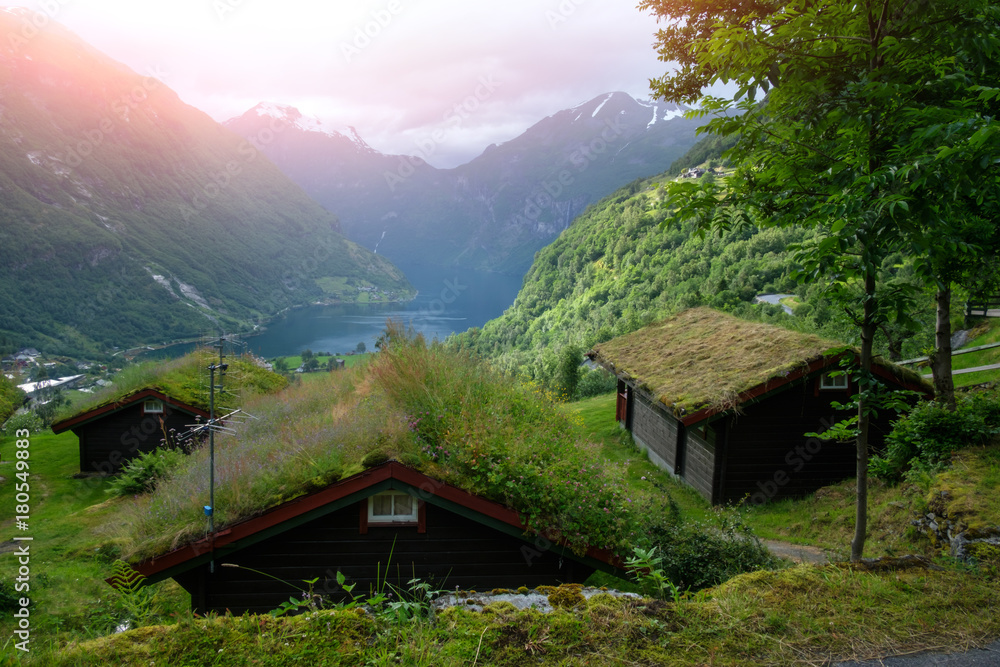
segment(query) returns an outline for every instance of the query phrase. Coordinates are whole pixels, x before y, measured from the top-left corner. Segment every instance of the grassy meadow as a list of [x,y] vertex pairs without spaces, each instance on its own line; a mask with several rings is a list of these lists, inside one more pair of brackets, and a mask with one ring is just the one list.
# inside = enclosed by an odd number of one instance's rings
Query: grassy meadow
[[[548,591],[562,606],[548,615],[498,602],[480,613],[458,608],[411,619],[356,607],[311,610],[295,617],[191,615],[187,594],[170,580],[135,593],[120,593],[105,583],[120,558],[131,560],[155,554],[204,533],[205,452],[197,451],[151,494],[112,499],[106,479],[77,479],[78,453],[75,435],[43,433],[31,437],[31,554],[31,653],[18,652],[8,640],[0,653],[0,664],[63,665],[476,665],[801,665],[930,649],[964,649],[1000,637],[1000,558],[986,553],[978,565],[956,563],[909,523],[929,508],[975,525],[1000,525],[1000,446],[993,444],[961,450],[947,471],[909,476],[897,486],[872,483],[867,557],[920,554],[935,564],[871,571],[848,564],[779,566],[723,578],[717,585],[648,599],[620,599],[601,594],[584,602],[570,586]],[[564,529],[564,538],[621,547],[646,543],[633,534],[664,519],[667,493],[687,524],[708,535],[736,515],[760,537],[821,547],[836,562],[846,555],[853,530],[853,481],[827,487],[807,498],[733,511],[714,508],[643,458],[614,420],[614,394],[560,404],[537,387],[500,376],[465,356],[409,341],[354,367],[290,385],[275,395],[250,397],[243,407],[257,418],[240,426],[240,438],[218,438],[217,522],[223,525],[362,469],[369,463],[393,457],[444,480],[532,513],[534,523]],[[11,588],[16,561],[11,548],[0,554],[0,635],[11,638],[17,599]],[[9,536],[18,533],[14,525],[12,443],[1,442],[0,528]],[[635,585],[595,575],[589,584],[635,589]],[[614,515],[586,510],[614,506]],[[135,629],[114,632],[128,619]]]

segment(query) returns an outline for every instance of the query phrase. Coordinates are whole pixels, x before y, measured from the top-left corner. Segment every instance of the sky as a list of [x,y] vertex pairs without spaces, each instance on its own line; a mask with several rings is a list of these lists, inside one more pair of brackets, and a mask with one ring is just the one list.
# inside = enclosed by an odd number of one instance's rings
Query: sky
[[[262,101],[291,105],[338,130],[352,125],[372,147],[386,153],[413,154],[433,140],[428,162],[438,167],[456,167],[481,153],[488,145],[513,139],[540,119],[608,92],[622,91],[642,100],[650,97],[648,79],[664,74],[669,66],[658,61],[653,45],[657,19],[634,8],[638,0],[508,0],[488,3],[474,0],[149,0],[0,0],[0,4],[27,7],[48,15],[103,52],[140,73],[154,72],[185,101],[220,121],[240,115]],[[463,120],[460,124],[445,122],[456,114]]]

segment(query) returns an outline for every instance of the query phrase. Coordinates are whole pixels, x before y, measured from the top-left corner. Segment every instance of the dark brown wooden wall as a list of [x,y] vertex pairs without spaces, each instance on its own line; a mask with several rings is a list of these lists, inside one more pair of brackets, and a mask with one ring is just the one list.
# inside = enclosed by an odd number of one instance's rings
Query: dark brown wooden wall
[[195,419],[194,415],[167,406],[164,415],[143,415],[141,402],[72,429],[79,439],[81,472],[100,472],[109,474],[118,472],[125,463],[141,453],[156,449],[163,438],[159,417],[163,416],[166,430],[173,428],[179,433],[186,431]]
[[716,432],[713,426],[704,434],[700,428],[687,428],[685,431],[683,479],[694,488],[705,498],[710,502],[714,502],[716,479],[717,455]]
[[[402,587],[415,576],[439,589],[487,590],[584,581],[594,570],[550,550],[544,541],[522,540],[436,506],[427,504],[426,533],[419,533],[417,526],[381,527],[370,525],[366,536],[359,533],[359,506],[355,504],[250,546],[216,562],[214,575],[209,573],[207,564],[174,578],[192,595],[192,608],[197,612],[266,613],[305,587],[302,581],[319,577],[315,591],[340,599],[345,594],[336,583],[336,571],[344,572],[349,582],[358,582],[354,592],[367,595],[379,572],[384,576],[388,564],[389,582]],[[285,584],[247,569],[223,567],[223,562],[259,570],[294,585]]]
[[670,473],[676,473],[678,443],[683,436],[683,426],[666,409],[660,402],[651,400],[644,392],[633,390],[631,394],[632,398],[632,434],[638,445],[646,449],[652,461],[660,467],[665,467]]
[[[847,418],[848,413],[831,408],[830,401],[847,402],[849,391],[817,391],[817,380],[813,378],[744,408],[742,414],[728,418],[728,435],[722,461],[719,502],[739,501],[748,496],[751,502],[758,504],[769,500],[806,495],[825,485],[856,476],[856,456],[854,443],[844,444],[823,441],[805,436],[805,432],[823,432],[832,422]],[[871,429],[871,442],[873,449],[881,449],[893,415],[883,412]]]

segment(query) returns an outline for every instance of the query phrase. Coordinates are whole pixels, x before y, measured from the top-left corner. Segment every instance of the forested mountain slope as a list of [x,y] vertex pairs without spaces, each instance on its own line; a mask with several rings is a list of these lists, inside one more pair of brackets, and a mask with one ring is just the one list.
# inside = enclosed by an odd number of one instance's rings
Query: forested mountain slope
[[428,137],[414,145],[417,155],[386,155],[375,150],[351,129],[335,131],[287,106],[262,104],[224,125],[244,137],[269,136],[260,149],[312,197],[341,218],[346,236],[408,268],[415,265],[460,267],[522,275],[537,250],[553,240],[587,206],[636,178],[645,178],[666,168],[696,142],[695,130],[703,121],[684,117],[684,108],[669,103],[639,101],[627,94],[615,91],[546,117],[509,141],[488,147],[476,159],[452,169],[437,169],[424,160],[434,153],[435,142]]
[[522,366],[529,374],[541,378],[551,377],[559,350],[569,344],[585,349],[594,344],[628,332],[687,307],[702,305],[738,312],[759,308],[751,303],[762,292],[792,291],[796,283],[789,277],[790,261],[788,246],[805,238],[806,232],[799,229],[746,229],[721,235],[698,236],[692,224],[661,227],[666,217],[654,180],[636,182],[591,207],[548,247],[538,252],[514,304],[502,316],[455,338],[454,343],[468,347],[512,370]]
[[0,10],[0,79],[0,338],[14,348],[30,345],[48,353],[100,355],[120,346],[198,335],[207,331],[245,329],[289,306],[321,299],[351,300],[360,287],[376,286],[403,298],[411,294],[404,276],[388,261],[343,238],[338,221],[283,175],[255,146],[186,104],[152,71],[143,76],[110,59],[53,22],[40,32],[31,25],[32,11],[16,8]]

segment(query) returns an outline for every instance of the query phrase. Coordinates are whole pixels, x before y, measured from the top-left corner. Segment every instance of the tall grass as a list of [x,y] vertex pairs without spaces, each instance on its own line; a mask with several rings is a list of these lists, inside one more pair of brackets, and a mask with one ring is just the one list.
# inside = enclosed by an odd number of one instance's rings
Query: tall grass
[[[259,396],[244,407],[258,418],[238,428],[236,436],[217,436],[215,526],[222,527],[361,470],[364,463],[396,459],[421,470],[430,476],[517,509],[531,532],[567,544],[579,554],[594,546],[628,556],[634,546],[655,544],[681,555],[677,542],[685,542],[682,570],[704,553],[725,564],[717,570],[729,572],[728,560],[766,564],[759,543],[725,526],[694,525],[670,510],[670,497],[653,486],[643,491],[628,482],[628,461],[607,459],[600,444],[580,438],[578,424],[542,389],[498,372],[470,354],[443,348],[391,325],[382,349],[367,366],[330,373],[323,380],[292,386],[276,396]],[[208,452],[201,447],[151,493],[128,500],[121,513],[122,523],[111,528],[121,543],[125,557],[133,559],[155,555],[205,534],[207,522],[201,509],[208,503]],[[738,547],[734,558],[719,555],[730,542]]]

